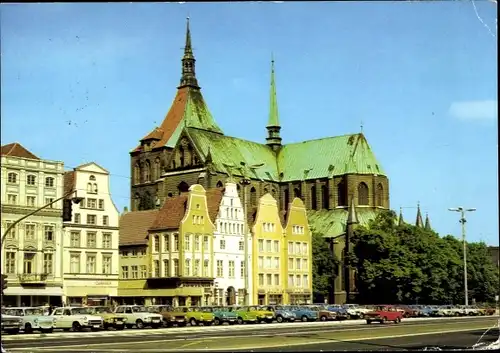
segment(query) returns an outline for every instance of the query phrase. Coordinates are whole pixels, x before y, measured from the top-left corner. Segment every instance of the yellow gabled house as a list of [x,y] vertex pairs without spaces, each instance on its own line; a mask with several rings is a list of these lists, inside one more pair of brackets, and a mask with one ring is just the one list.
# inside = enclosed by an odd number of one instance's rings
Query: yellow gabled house
[[311,266],[312,257],[311,242],[311,234],[308,223],[306,209],[301,199],[296,198],[289,204],[289,208],[285,214],[279,212],[277,201],[268,193],[261,197],[254,215],[249,217],[252,235],[252,268],[253,298],[252,303],[261,305],[270,304],[310,303],[312,295]]

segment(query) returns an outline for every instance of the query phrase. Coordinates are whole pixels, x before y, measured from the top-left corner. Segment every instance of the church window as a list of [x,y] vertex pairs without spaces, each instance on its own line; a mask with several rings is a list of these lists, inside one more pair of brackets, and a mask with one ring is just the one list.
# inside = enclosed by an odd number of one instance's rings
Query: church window
[[324,184],[321,188],[322,206],[323,209],[329,209],[329,191],[327,186],[325,185]]
[[271,189],[271,193],[274,198],[276,197],[276,190],[275,189]]
[[179,195],[182,193],[190,191],[189,190],[189,186],[186,182],[182,181],[178,186],[178,191]]
[[151,180],[151,166],[149,160],[146,160],[145,164],[144,165],[144,181],[146,182],[150,182]]
[[133,176],[134,180],[134,184],[136,184],[140,183],[140,168],[138,163],[136,163],[134,167],[134,174]]
[[267,194],[268,193],[268,189],[266,188],[264,188],[264,194]]
[[316,210],[317,208],[317,199],[316,190],[316,186],[312,186],[311,189],[311,209]]
[[173,194],[172,193],[168,193],[168,197],[173,197]]
[[138,182],[142,182],[143,180],[144,165],[145,164],[141,162],[139,165],[139,172],[141,180]]
[[299,188],[295,188],[294,191],[294,197],[299,198],[301,198],[301,192]]
[[257,195],[255,187],[252,187],[250,190],[250,205],[253,207],[257,205]]
[[161,168],[160,159],[158,158],[156,158],[155,162],[155,166],[154,170],[155,170],[153,177],[155,179],[159,179],[161,175]]
[[377,206],[383,206],[384,191],[383,187],[381,183],[380,182],[377,186],[377,191],[376,195],[377,199]]
[[369,203],[369,198],[368,196],[369,192],[367,184],[363,182],[360,182],[358,186],[358,205],[368,205]]
[[183,147],[180,147],[179,150],[180,166],[180,167],[184,167],[185,163],[185,152]]
[[222,182],[220,181],[218,181],[216,185],[217,188],[222,188],[223,186]]
[[340,206],[346,206],[347,201],[346,198],[346,186],[343,180],[337,186],[337,205]]
[[284,206],[285,210],[288,210],[288,205],[290,200],[289,199],[289,191],[290,190],[286,189],[284,191]]

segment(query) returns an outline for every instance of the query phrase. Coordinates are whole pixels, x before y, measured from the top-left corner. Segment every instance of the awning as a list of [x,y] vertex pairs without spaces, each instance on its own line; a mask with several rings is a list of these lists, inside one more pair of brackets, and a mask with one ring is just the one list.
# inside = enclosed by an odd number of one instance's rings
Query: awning
[[61,287],[49,287],[33,288],[13,287],[9,287],[4,291],[4,295],[9,296],[9,295],[20,296],[59,296],[63,296],[63,291]]

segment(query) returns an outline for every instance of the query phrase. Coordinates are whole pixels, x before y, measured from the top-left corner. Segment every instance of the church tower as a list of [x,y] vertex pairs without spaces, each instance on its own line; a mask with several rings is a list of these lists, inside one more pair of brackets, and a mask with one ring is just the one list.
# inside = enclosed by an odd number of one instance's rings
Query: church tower
[[266,144],[271,147],[274,151],[278,151],[281,147],[282,140],[280,134],[281,127],[279,122],[279,118],[277,100],[275,81],[274,57],[271,62],[271,75],[270,98],[270,108],[268,122],[267,126],[268,136],[266,139]]

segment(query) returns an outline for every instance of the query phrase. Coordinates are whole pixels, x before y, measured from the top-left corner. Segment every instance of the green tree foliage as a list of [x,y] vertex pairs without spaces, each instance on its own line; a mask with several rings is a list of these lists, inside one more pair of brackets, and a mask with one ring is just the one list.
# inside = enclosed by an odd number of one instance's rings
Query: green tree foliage
[[[348,257],[358,273],[357,287],[359,292],[358,301],[366,303],[425,303],[429,304],[460,303],[464,302],[463,263],[463,249],[461,241],[451,236],[440,238],[435,232],[407,224],[398,227],[396,214],[391,210],[381,213],[366,226],[357,226],[352,240],[351,253]],[[491,261],[486,244],[482,243],[470,243],[468,247],[468,274],[469,298],[481,302],[493,300],[498,288],[498,273]]]
[[334,280],[336,276],[335,271],[338,265],[338,260],[333,256],[330,249],[329,240],[321,235],[312,230],[312,249],[313,263],[312,261],[313,288],[314,296],[316,301],[320,301],[324,298],[328,298],[329,293],[332,291]]

